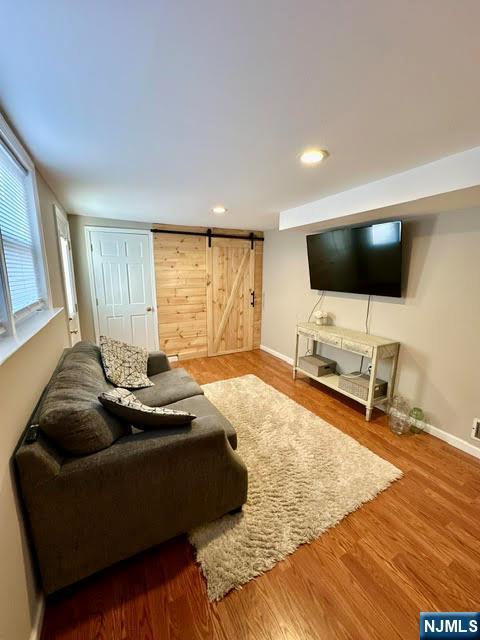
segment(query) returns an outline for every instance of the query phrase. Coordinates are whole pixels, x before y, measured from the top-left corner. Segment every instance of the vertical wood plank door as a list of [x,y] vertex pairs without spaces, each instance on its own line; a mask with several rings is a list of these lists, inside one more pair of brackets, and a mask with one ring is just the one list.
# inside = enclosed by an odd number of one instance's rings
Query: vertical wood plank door
[[195,357],[205,357],[207,353],[206,286],[206,260],[205,237],[180,234],[154,234],[154,247],[157,299],[159,326],[160,348],[170,356],[176,355],[180,360]]
[[250,241],[217,237],[211,239],[211,247],[207,247],[207,322],[208,352],[209,356],[239,352],[253,349],[254,315],[255,249],[252,250]]

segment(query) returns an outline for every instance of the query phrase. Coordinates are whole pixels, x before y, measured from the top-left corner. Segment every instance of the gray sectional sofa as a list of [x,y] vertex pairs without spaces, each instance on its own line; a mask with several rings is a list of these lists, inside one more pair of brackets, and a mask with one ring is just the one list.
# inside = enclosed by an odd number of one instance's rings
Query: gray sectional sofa
[[29,522],[44,589],[49,594],[116,562],[241,507],[247,498],[247,469],[235,450],[237,442],[235,430],[225,417],[208,401],[199,385],[182,369],[171,369],[165,355],[161,352],[149,355],[148,374],[154,385],[134,392],[145,405],[185,409],[198,417],[189,425],[152,431],[137,431],[108,413],[98,401],[98,394],[112,387],[104,375],[98,346],[83,342],[65,352],[42,396],[31,422],[40,424],[37,440],[29,445],[23,437],[14,455],[20,489]]

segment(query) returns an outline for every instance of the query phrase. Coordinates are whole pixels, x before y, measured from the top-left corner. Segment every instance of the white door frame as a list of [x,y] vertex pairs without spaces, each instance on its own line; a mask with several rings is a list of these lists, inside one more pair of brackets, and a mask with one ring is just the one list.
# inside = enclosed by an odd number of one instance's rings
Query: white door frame
[[152,294],[154,317],[154,343],[157,350],[159,349],[158,320],[155,274],[155,266],[153,246],[153,234],[150,230],[144,229],[121,228],[93,226],[85,226],[85,237],[88,267],[91,301],[95,333],[95,339],[98,345],[100,332],[99,329],[98,310],[96,302],[94,274],[93,275],[92,245],[90,235],[91,232],[113,233],[121,233],[143,235],[148,237],[152,274],[151,272]]
[[[71,244],[71,239],[68,218],[64,210],[55,203],[53,206],[57,237],[57,245],[61,272],[64,298],[65,308],[65,315],[68,333],[71,346],[75,343],[71,335],[78,334],[78,340],[75,341],[81,340],[81,332],[79,316],[78,301],[76,286],[76,281]],[[76,330],[72,332],[72,327],[69,315],[68,302],[68,295],[67,291],[68,285],[66,281],[65,267],[62,255],[61,238],[64,237],[62,229],[62,225],[67,228],[68,236],[69,252],[71,275],[73,280],[72,285],[73,303],[75,308],[76,322]]]

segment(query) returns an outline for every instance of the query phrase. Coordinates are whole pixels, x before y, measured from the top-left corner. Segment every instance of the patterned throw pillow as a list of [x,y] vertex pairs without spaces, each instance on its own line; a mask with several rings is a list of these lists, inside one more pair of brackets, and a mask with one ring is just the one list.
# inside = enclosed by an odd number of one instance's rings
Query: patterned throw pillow
[[135,346],[100,335],[100,346],[102,362],[107,379],[116,386],[135,389],[153,386],[153,383],[148,379],[147,374],[148,353],[144,348]]
[[126,421],[130,424],[145,430],[189,424],[196,416],[185,411],[174,410],[162,407],[152,407],[145,405],[138,400],[134,394],[127,389],[121,388],[116,388],[102,394],[98,397],[101,403],[110,412]]

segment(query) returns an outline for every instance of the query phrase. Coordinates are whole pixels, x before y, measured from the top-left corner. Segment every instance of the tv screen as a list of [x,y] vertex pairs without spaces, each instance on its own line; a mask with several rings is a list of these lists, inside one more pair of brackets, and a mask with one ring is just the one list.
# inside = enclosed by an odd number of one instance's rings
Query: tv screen
[[307,236],[307,244],[311,289],[395,297],[401,297],[402,235],[402,221],[393,221],[358,227],[348,227]]

